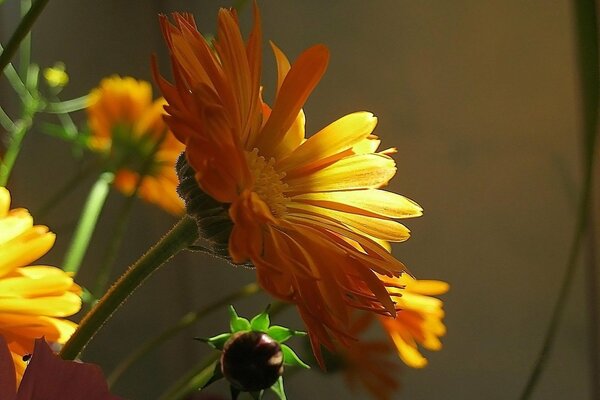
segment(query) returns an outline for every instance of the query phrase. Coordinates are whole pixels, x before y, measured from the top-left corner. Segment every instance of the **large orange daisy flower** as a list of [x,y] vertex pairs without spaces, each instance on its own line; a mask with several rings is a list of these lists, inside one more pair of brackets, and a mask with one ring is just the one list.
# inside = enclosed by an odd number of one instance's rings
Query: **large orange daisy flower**
[[27,210],[21,208],[10,210],[10,195],[7,189],[0,187],[0,333],[6,340],[14,360],[18,379],[22,376],[25,365],[21,359],[23,355],[33,353],[34,339],[43,336],[50,342],[65,343],[75,330],[76,324],[62,318],[79,312],[81,306],[80,287],[74,283],[72,277],[59,268],[42,265],[27,266],[46,253],[54,245],[55,235],[45,226],[33,225],[33,219]]
[[354,341],[349,329],[351,309],[363,309],[386,315],[395,315],[395,305],[387,291],[389,284],[379,279],[377,273],[389,276],[401,276],[406,267],[387,252],[388,243],[408,240],[409,230],[393,219],[420,216],[422,211],[416,203],[402,196],[382,190],[395,173],[395,163],[389,155],[392,151],[376,151],[380,141],[371,134],[378,120],[369,112],[359,112],[342,117],[310,137],[305,139],[303,105],[325,71],[329,56],[326,46],[318,45],[303,52],[292,66],[281,51],[273,45],[278,71],[276,96],[272,109],[261,101],[261,28],[258,12],[255,6],[255,24],[246,43],[241,36],[235,11],[221,9],[218,16],[217,40],[210,44],[199,33],[192,17],[187,14],[174,14],[174,24],[162,16],[161,25],[170,51],[174,77],[173,85],[156,74],[159,85],[168,103],[166,121],[176,137],[185,144],[187,161],[194,171],[198,187],[213,199],[223,204],[233,225],[228,240],[229,255],[234,263],[250,262],[255,266],[259,284],[273,296],[296,304],[307,326],[315,354],[320,359],[320,345],[334,349],[332,337],[347,346]]
[[[117,168],[114,185],[126,195],[130,195],[135,189],[141,171],[146,167],[147,157],[152,156],[152,161],[145,171],[145,175],[138,192],[139,196],[145,200],[158,205],[172,214],[179,215],[183,213],[183,203],[176,193],[177,179],[174,169],[175,162],[184,147],[168,130],[162,118],[165,101],[161,98],[152,102],[152,89],[149,82],[136,80],[130,77],[113,76],[102,80],[99,86],[91,91],[87,109],[88,121],[92,136],[91,146],[94,150],[109,152]],[[158,148],[154,149],[159,140]]]

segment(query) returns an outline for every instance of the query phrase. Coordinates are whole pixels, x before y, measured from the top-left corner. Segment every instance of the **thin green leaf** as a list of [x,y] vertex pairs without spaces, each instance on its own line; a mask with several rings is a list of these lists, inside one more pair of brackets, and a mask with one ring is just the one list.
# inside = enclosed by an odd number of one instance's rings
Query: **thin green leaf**
[[273,325],[267,329],[266,334],[278,342],[281,343],[285,342],[293,336],[295,331],[283,326]]
[[213,374],[211,378],[201,387],[201,391],[213,383],[223,378],[222,370],[221,369],[221,365],[219,361],[215,361],[214,365]]
[[284,344],[281,344],[281,348],[284,355],[284,364],[286,365],[302,367],[303,368],[310,369],[310,366],[308,365],[300,359],[290,347]]
[[276,383],[272,385],[270,389],[275,393],[280,400],[287,400],[286,395],[284,390],[283,377],[284,376],[280,376]]
[[202,341],[206,343],[210,346],[218,350],[223,350],[224,345],[231,336],[231,333],[225,333],[209,338],[196,338],[194,339]]
[[255,316],[251,321],[251,330],[255,331],[266,332],[269,327],[270,321],[270,319],[268,313],[268,309],[263,312]]
[[251,329],[251,325],[249,321],[245,318],[239,317],[236,312],[233,306],[230,305],[229,309],[230,317],[230,328],[232,333],[242,331],[247,331]]

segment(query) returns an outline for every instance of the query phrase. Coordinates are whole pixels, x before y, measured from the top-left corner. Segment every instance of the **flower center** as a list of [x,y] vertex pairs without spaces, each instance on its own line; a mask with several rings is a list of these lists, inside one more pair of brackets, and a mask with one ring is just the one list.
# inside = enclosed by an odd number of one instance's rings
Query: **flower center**
[[273,166],[276,161],[272,158],[267,162],[264,157],[258,155],[258,149],[254,148],[251,152],[246,152],[246,158],[250,172],[255,180],[254,185],[252,190],[266,203],[273,215],[277,218],[285,215],[287,209],[286,204],[290,201],[283,193],[287,186],[282,180],[286,174],[277,172]]

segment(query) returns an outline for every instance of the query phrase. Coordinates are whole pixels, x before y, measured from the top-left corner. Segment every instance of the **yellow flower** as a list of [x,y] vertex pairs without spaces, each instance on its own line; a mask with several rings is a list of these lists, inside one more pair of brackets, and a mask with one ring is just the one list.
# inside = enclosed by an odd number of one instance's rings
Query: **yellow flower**
[[236,264],[250,262],[255,266],[259,284],[273,296],[296,304],[307,326],[316,357],[321,363],[320,344],[334,350],[333,338],[347,346],[353,343],[350,327],[350,314],[353,309],[369,310],[380,314],[395,315],[395,306],[387,291],[387,285],[375,273],[400,277],[406,267],[387,252],[388,242],[400,242],[409,238],[409,230],[394,219],[419,216],[423,212],[416,203],[402,196],[382,190],[396,172],[395,161],[389,156],[394,150],[377,151],[379,140],[371,134],[378,120],[369,112],[358,112],[343,117],[306,139],[303,105],[325,71],[329,56],[326,46],[318,45],[303,52],[292,66],[282,52],[273,44],[278,70],[276,98],[272,109],[261,101],[260,91],[261,49],[261,28],[258,11],[255,7],[255,25],[246,43],[241,36],[235,12],[223,9],[219,11],[217,37],[211,47],[198,31],[190,14],[174,14],[175,25],[163,16],[161,26],[170,51],[173,66],[174,84],[154,73],[168,104],[166,121],[177,138],[186,145],[187,162],[194,170],[198,188],[223,205],[233,223],[227,247],[232,260]]
[[18,378],[22,376],[25,366],[21,358],[23,355],[33,353],[34,339],[43,336],[50,342],[65,343],[75,330],[76,324],[62,318],[77,313],[81,308],[80,287],[74,283],[71,276],[58,268],[44,265],[27,266],[47,253],[54,243],[55,235],[45,226],[33,225],[33,219],[27,210],[21,208],[10,210],[10,194],[6,188],[0,186],[0,333],[6,340],[15,362]]
[[151,164],[147,169],[138,193],[141,198],[158,205],[172,214],[179,215],[183,213],[183,204],[176,192],[177,179],[174,169],[175,161],[185,147],[174,138],[164,123],[163,118],[164,99],[152,100],[152,90],[149,83],[129,77],[113,76],[102,80],[99,86],[91,91],[87,109],[89,125],[92,135],[91,147],[96,150],[109,152],[118,166],[118,170],[115,179],[115,186],[127,195],[133,193],[141,170],[145,167],[146,160],[160,140]]
[[449,289],[449,285],[445,282],[434,280],[416,280],[405,274],[398,278],[393,279],[382,277],[384,281],[405,289],[395,290],[398,295],[392,294],[399,310],[395,318],[383,316],[378,318],[395,345],[399,356],[408,366],[415,368],[421,368],[427,365],[427,359],[419,352],[418,343],[426,349],[435,351],[441,349],[442,345],[439,337],[445,335],[446,328],[442,321],[444,314],[442,301],[432,296],[446,293]]

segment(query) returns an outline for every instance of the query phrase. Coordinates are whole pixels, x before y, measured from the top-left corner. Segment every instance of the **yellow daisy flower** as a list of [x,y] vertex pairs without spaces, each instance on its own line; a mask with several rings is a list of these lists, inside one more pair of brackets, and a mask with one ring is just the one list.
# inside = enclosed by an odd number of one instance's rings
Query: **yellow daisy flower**
[[261,46],[261,23],[255,6],[255,24],[246,43],[241,36],[235,11],[223,9],[218,14],[217,39],[210,45],[198,31],[192,17],[187,14],[174,14],[174,25],[163,15],[161,24],[173,64],[174,84],[169,83],[156,72],[156,79],[168,103],[166,121],[176,137],[186,145],[186,160],[194,171],[197,188],[221,204],[232,224],[228,240],[228,253],[235,264],[250,263],[255,266],[259,284],[274,297],[296,304],[307,326],[316,357],[321,361],[320,344],[334,350],[333,338],[347,346],[353,343],[349,319],[352,309],[363,309],[386,315],[395,315],[395,305],[387,291],[387,284],[376,275],[401,276],[406,267],[387,252],[388,242],[400,242],[409,238],[409,230],[394,219],[419,216],[423,212],[416,203],[400,195],[381,190],[396,173],[395,161],[389,156],[393,150],[377,151],[379,140],[371,134],[378,120],[369,112],[357,112],[343,117],[305,139],[305,117],[301,108],[325,71],[329,56],[326,46],[318,45],[303,52],[292,66],[281,50],[272,45],[278,69],[276,97],[272,109],[262,102],[260,94]]
[[23,355],[33,353],[34,339],[44,336],[48,342],[65,343],[75,330],[76,324],[63,318],[77,313],[81,308],[80,287],[74,283],[72,277],[59,268],[42,265],[27,266],[47,253],[54,243],[55,235],[45,226],[33,225],[33,219],[27,210],[21,208],[10,210],[10,194],[6,188],[0,186],[0,334],[7,342],[15,363],[18,380],[22,376],[25,365],[22,360]]
[[165,102],[162,98],[152,102],[152,89],[149,82],[141,81],[128,77],[113,76],[102,80],[99,86],[91,91],[87,111],[90,130],[92,135],[91,146],[94,150],[110,152],[118,168],[114,184],[119,190],[128,195],[134,191],[141,170],[147,158],[158,140],[162,140],[144,177],[138,193],[141,198],[158,205],[175,216],[183,213],[183,204],[176,192],[177,178],[174,169],[175,161],[185,147],[174,138],[165,125],[162,116]]
[[439,338],[446,334],[446,328],[442,321],[444,314],[442,301],[432,296],[444,294],[449,290],[449,286],[446,282],[434,280],[416,280],[405,274],[398,278],[391,279],[387,277],[381,277],[385,281],[404,289],[396,292],[391,291],[396,305],[399,310],[395,318],[384,316],[379,316],[379,320],[395,345],[399,356],[408,366],[415,368],[421,368],[427,365],[427,360],[420,352],[418,348],[419,344],[428,350],[436,351],[441,349],[442,345]]

